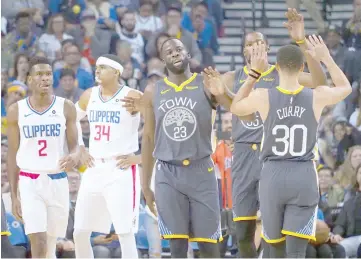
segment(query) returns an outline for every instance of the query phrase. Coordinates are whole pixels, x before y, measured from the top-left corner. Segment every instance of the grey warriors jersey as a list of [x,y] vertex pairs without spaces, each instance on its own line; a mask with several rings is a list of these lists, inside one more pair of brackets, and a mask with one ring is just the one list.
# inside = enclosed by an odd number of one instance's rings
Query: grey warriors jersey
[[[262,121],[258,113],[256,113],[256,117],[254,121],[244,121],[240,120],[237,116],[233,115],[232,122],[232,138],[234,142],[243,143],[261,143],[263,129],[262,128]],[[278,73],[273,64],[266,72],[262,73],[261,77],[256,84],[254,88],[265,88],[269,89],[278,86],[279,82],[279,78]],[[248,76],[248,71],[246,65],[241,69],[237,70],[235,76],[235,80],[233,88],[233,92],[236,94],[245,81]]]
[[316,143],[318,123],[315,117],[313,107],[313,90],[302,87],[292,93],[279,87],[268,90],[269,100],[269,111],[266,119],[264,123],[264,135],[262,143],[260,156],[262,161],[273,160],[308,161],[315,158],[315,152],[317,152]]
[[178,86],[171,82],[166,78],[157,82],[155,86],[155,90],[153,100],[156,126],[155,133],[155,149],[153,154],[155,158],[164,161],[181,161],[185,159],[197,160],[212,155],[211,139],[212,123],[212,107],[211,102],[205,92],[203,84],[203,76],[194,73],[193,76]]

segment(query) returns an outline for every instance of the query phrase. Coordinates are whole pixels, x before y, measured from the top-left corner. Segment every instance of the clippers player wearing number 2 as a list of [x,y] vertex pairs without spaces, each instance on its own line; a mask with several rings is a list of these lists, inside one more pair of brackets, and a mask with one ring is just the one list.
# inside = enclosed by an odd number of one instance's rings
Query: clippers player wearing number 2
[[[75,152],[78,145],[77,141],[76,110],[73,103],[63,98],[57,97],[52,94],[53,73],[50,63],[44,58],[34,57],[30,62],[30,72],[28,80],[32,95],[10,106],[8,113],[8,172],[11,190],[13,214],[18,220],[22,218],[25,225],[25,232],[30,238],[32,257],[37,258],[55,258],[56,241],[58,237],[65,237],[69,212],[69,190],[67,176],[64,171],[71,169],[77,164],[77,156]],[[66,143],[71,154],[63,158]],[[18,196],[18,186],[21,200],[21,212]]]
[[[264,131],[260,155],[263,165],[261,172],[259,192],[263,227],[262,236],[265,241],[270,244],[270,257],[283,257],[284,251],[284,241],[286,241],[286,258],[304,258],[308,241],[315,239],[315,232],[317,216],[317,206],[319,199],[318,181],[314,162],[318,123],[322,111],[325,106],[336,104],[348,96],[351,91],[351,87],[346,77],[330,56],[329,52],[321,37],[310,36],[307,42],[308,49],[306,52],[317,61],[323,63],[327,68],[336,87],[319,86],[313,90],[305,88],[298,83],[298,76],[304,69],[304,57],[302,52],[298,47],[291,45],[282,47],[277,54],[277,67],[280,79],[280,86],[270,89],[258,89],[252,90],[260,74],[252,69],[243,87],[237,94],[232,103],[231,110],[235,115],[242,116],[253,113],[258,111],[264,123]],[[264,48],[256,44],[253,48],[253,57],[256,67],[265,57]]]
[[126,97],[141,97],[139,92],[119,83],[123,68],[119,59],[113,55],[105,55],[98,58],[96,65],[96,80],[100,84],[85,91],[76,105],[78,112],[78,121],[87,115],[90,127],[89,153],[83,148],[84,155],[83,160],[88,167],[83,176],[77,199],[75,214],[75,227],[74,235],[76,256],[80,258],[94,258],[91,245],[89,241],[92,231],[103,233],[109,233],[112,222],[119,240],[123,258],[138,258],[134,234],[137,230],[140,195],[140,189],[139,178],[136,173],[136,165],[131,162],[135,152],[139,150],[138,137],[138,130],[140,122],[140,116],[138,112],[130,113],[122,105],[121,100]]

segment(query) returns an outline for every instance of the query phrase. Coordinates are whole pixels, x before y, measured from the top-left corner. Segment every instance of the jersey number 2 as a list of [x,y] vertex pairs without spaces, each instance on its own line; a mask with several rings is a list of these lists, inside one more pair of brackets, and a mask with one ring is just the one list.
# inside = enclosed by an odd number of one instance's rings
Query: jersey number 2
[[102,139],[102,136],[106,136],[107,141],[109,141],[110,137],[110,126],[100,125],[95,125],[96,134],[94,138],[94,140],[99,141]]
[[[275,155],[279,156],[283,156],[287,154],[288,151],[290,155],[295,156],[302,156],[306,153],[307,135],[307,128],[303,125],[293,125],[293,126],[289,128],[288,126],[284,125],[276,125],[272,131],[273,136],[277,136],[279,131],[283,132],[283,137],[279,138],[275,137],[275,141],[279,143],[283,143],[284,149],[282,150],[277,150],[277,146],[272,146],[272,151]],[[301,139],[299,139],[295,140],[295,131],[298,130],[302,131],[302,135]],[[295,151],[295,141],[300,142],[301,142],[301,150],[299,151]]]
[[38,140],[38,144],[40,147],[39,151],[38,152],[39,156],[44,157],[42,156],[47,156],[47,152],[46,154],[45,150],[47,147],[47,141],[45,140]]

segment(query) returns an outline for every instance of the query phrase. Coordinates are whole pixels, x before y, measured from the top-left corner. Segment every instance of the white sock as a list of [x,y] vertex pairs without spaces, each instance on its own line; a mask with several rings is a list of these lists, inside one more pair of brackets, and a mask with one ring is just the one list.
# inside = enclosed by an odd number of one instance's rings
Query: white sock
[[58,258],[56,256],[56,249],[57,237],[55,237],[47,235],[47,251],[46,258],[50,258],[54,259]]
[[133,232],[130,233],[118,235],[119,240],[121,248],[122,254],[122,258],[138,258],[138,252],[137,250],[135,236]]
[[75,251],[76,258],[94,258],[93,251],[90,240],[91,232],[92,231],[82,230],[75,230],[73,236],[74,237]]

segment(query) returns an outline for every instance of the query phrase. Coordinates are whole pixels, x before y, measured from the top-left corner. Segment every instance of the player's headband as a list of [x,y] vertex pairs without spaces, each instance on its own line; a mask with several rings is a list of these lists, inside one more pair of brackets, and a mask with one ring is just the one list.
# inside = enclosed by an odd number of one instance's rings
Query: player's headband
[[115,61],[105,57],[99,57],[96,62],[96,66],[102,65],[106,65],[115,69],[116,70],[117,70],[122,74],[124,69],[122,65]]
[[21,95],[24,96],[26,95],[26,91],[23,87],[19,86],[12,86],[7,89],[7,93],[18,92],[20,92]]

